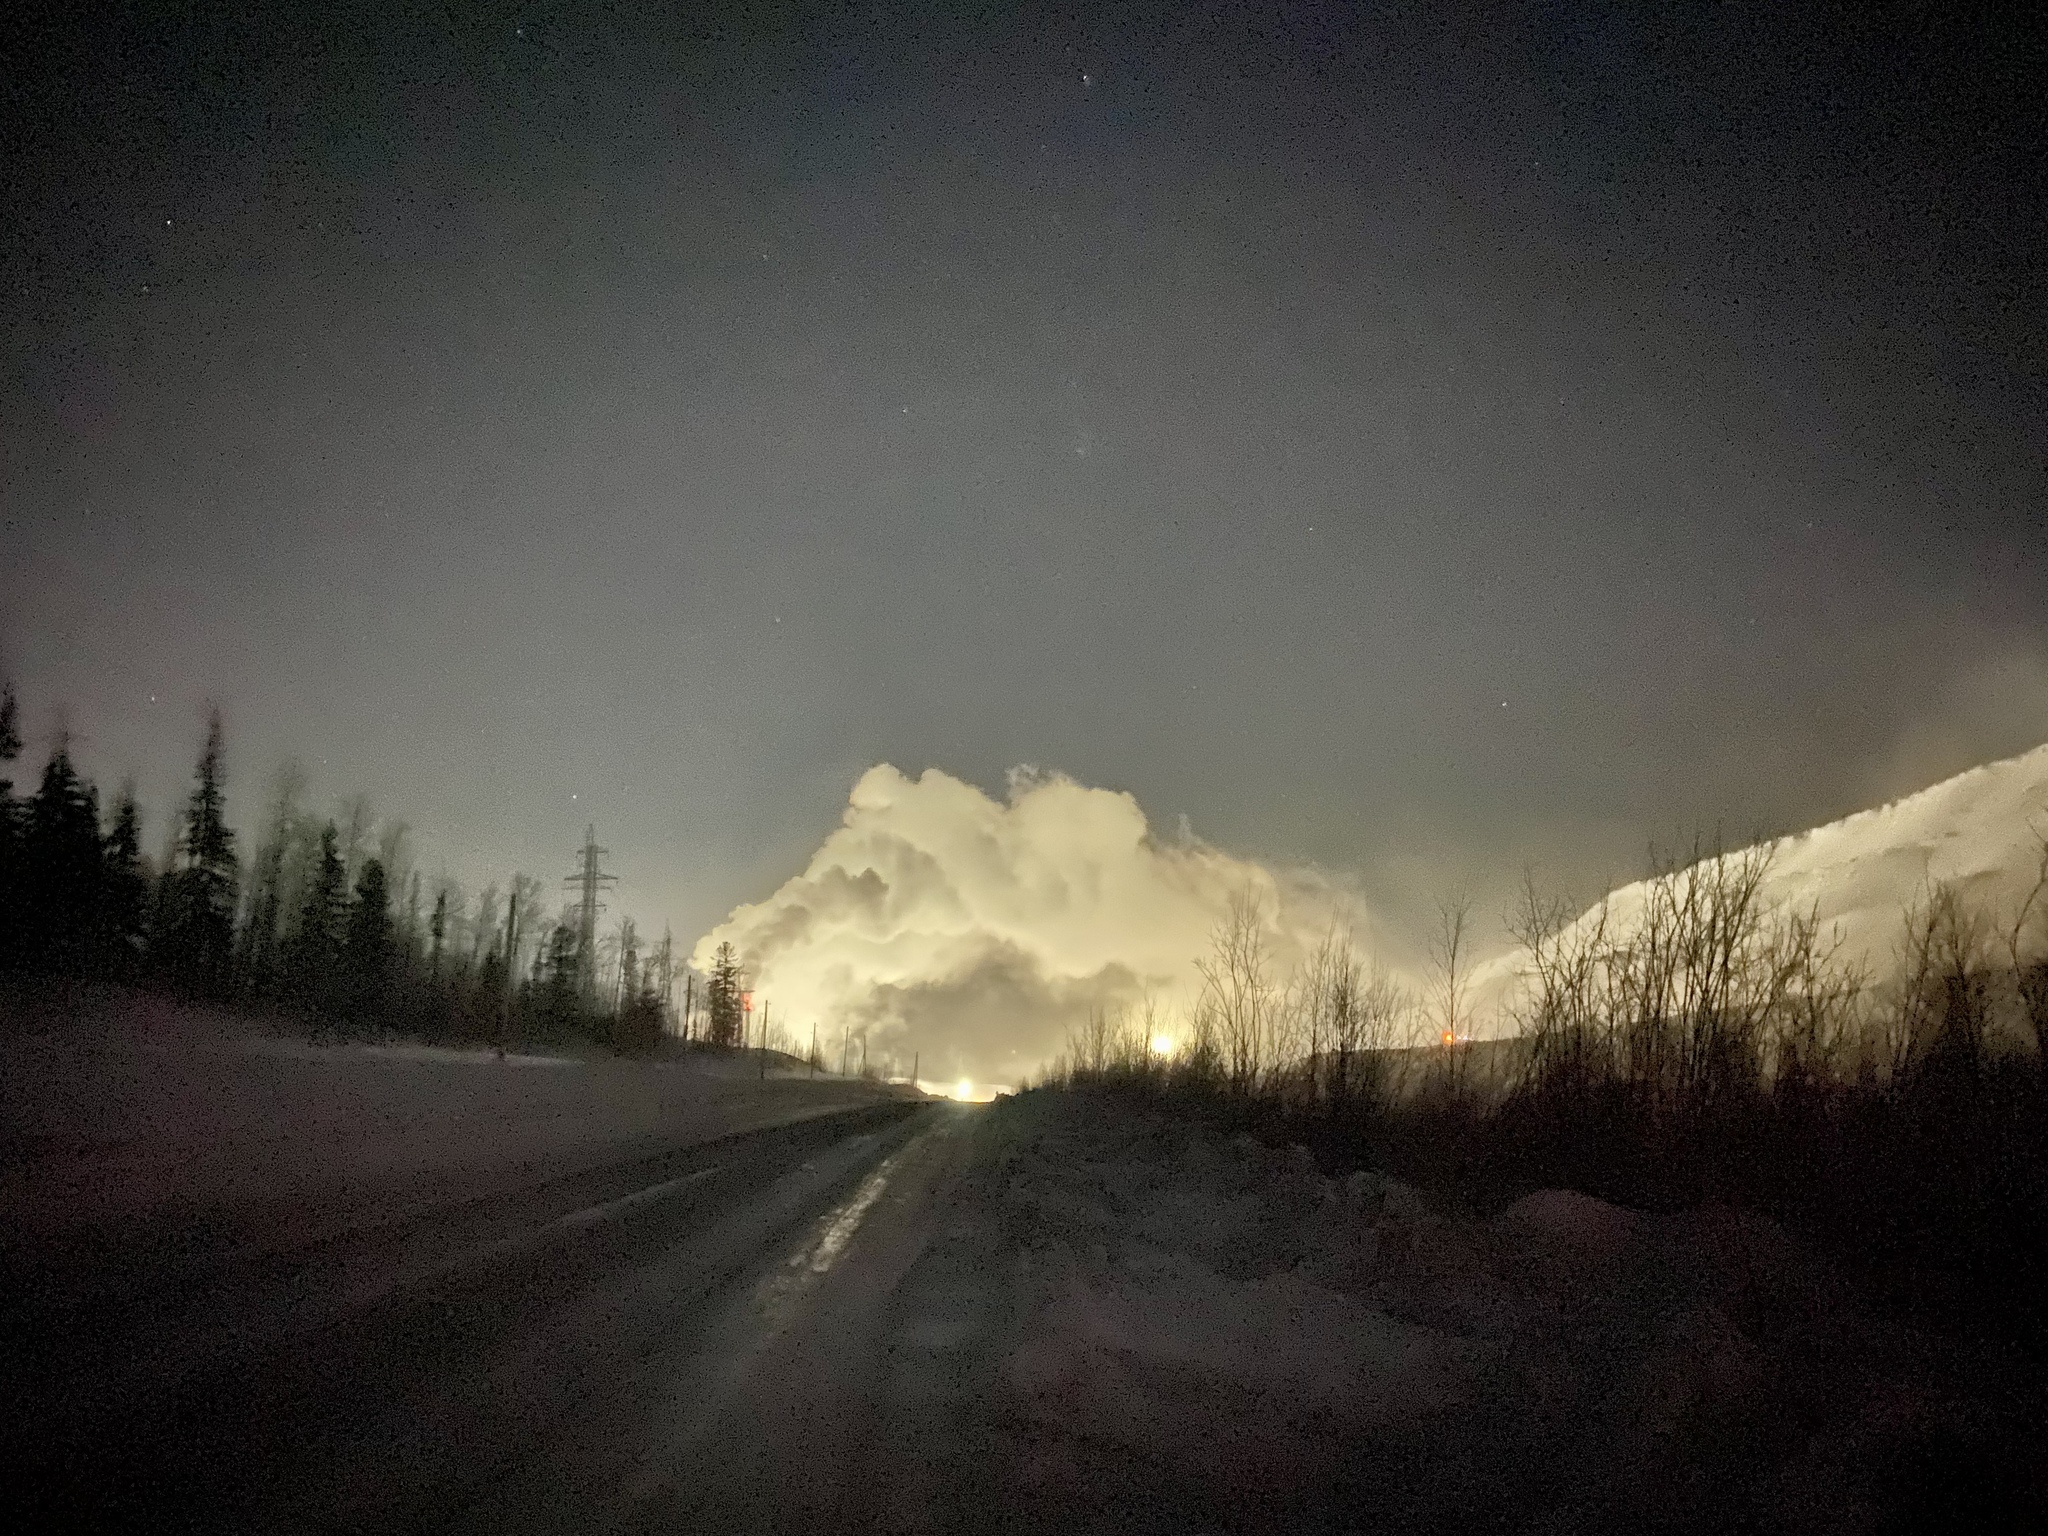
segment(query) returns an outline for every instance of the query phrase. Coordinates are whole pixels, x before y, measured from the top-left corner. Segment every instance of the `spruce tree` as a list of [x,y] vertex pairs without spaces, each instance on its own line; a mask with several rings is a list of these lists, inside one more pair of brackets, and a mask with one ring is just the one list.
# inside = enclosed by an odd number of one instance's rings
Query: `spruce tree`
[[505,952],[499,940],[494,937],[477,969],[471,1007],[480,1029],[480,1036],[502,1047],[505,1043],[502,1028],[509,968]]
[[103,845],[103,873],[100,922],[100,941],[106,969],[117,979],[129,979],[138,973],[146,940],[149,882],[141,861],[138,812],[132,785],[124,786]]
[[77,774],[69,758],[68,744],[61,739],[46,764],[38,791],[29,805],[21,851],[22,943],[25,963],[31,968],[80,976],[95,967],[103,873],[97,790]]
[[579,1018],[579,940],[576,928],[568,922],[558,922],[549,932],[542,952],[544,971],[537,998],[544,1034],[554,1037],[567,1033]]
[[435,903],[429,924],[429,930],[431,945],[429,953],[429,981],[437,986],[441,978],[441,971],[443,948],[447,932],[449,892],[445,886],[437,891]]
[[708,1032],[710,1043],[734,1048],[743,1043],[744,1021],[743,990],[740,960],[732,945],[726,941],[718,946],[707,988]]
[[308,877],[290,948],[285,988],[303,1010],[319,1015],[333,1006],[341,921],[345,903],[345,878],[336,826],[330,821],[321,830],[318,853]]
[[623,998],[611,1030],[613,1048],[623,1055],[643,1055],[651,1052],[659,1046],[664,1030],[664,1017],[659,996],[650,989],[642,987],[629,990]]
[[[0,685],[0,764],[12,762],[19,754],[23,743],[19,734],[18,706],[13,686],[11,682]],[[11,793],[11,780],[0,778],[0,789]]]
[[20,964],[21,952],[18,929],[21,910],[20,830],[21,808],[15,800],[9,766],[20,753],[22,743],[18,727],[18,708],[12,683],[0,684],[0,970]]
[[353,1015],[366,1018],[380,1014],[386,1003],[394,947],[385,867],[378,857],[365,858],[357,879],[340,956],[346,1006]]
[[223,996],[231,979],[238,872],[234,849],[234,833],[225,824],[224,809],[221,718],[217,709],[210,712],[206,740],[195,776],[197,781],[186,811],[178,865],[170,877],[162,957],[172,977],[205,996]]

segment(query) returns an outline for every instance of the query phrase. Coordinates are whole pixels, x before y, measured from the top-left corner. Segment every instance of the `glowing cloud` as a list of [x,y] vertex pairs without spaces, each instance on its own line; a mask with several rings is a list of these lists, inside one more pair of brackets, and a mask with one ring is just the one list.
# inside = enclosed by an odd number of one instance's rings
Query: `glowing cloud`
[[1023,768],[1012,772],[1005,801],[936,769],[913,779],[882,764],[858,780],[842,820],[805,867],[765,901],[739,907],[695,947],[694,964],[706,966],[719,942],[733,942],[775,1018],[801,1033],[815,1020],[835,1043],[841,1027],[867,1031],[871,1063],[881,1057],[906,1072],[916,1051],[926,1079],[1014,1083],[1059,1052],[1068,1026],[1093,1006],[1118,1006],[1152,994],[1171,1007],[1193,996],[1196,962],[1233,893],[1249,887],[1269,914],[1278,972],[1337,915],[1357,927],[1359,915],[1347,896],[1307,872],[1277,872],[1187,837],[1156,841],[1134,797]]

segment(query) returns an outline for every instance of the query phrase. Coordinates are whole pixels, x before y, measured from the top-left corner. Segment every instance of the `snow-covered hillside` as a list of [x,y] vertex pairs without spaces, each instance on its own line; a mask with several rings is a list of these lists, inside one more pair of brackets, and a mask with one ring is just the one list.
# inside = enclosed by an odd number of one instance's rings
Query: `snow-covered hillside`
[[[1768,844],[1771,862],[1760,892],[1769,906],[1801,913],[1814,911],[1839,945],[1839,958],[1879,978],[1894,967],[1906,908],[1936,884],[1948,884],[1973,907],[2004,917],[2016,910],[2039,875],[2043,838],[2048,836],[2048,744],[2019,756],[1972,769],[1905,798]],[[1480,966],[1471,979],[1474,1032],[1485,1037],[1512,1033],[1528,956],[1519,948]],[[1646,909],[1652,882],[1640,881],[1612,893],[1607,902],[1610,931],[1626,934]]]

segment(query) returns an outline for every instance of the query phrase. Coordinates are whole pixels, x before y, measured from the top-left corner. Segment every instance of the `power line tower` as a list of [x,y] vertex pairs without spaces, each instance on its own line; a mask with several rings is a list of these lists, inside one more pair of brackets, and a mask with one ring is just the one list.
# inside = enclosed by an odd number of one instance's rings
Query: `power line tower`
[[586,827],[586,839],[580,854],[578,870],[565,878],[565,886],[579,893],[577,977],[579,994],[586,1008],[594,1007],[596,999],[596,972],[598,917],[605,907],[601,897],[605,888],[617,884],[617,877],[602,870],[600,860],[610,852],[594,843],[594,824]]

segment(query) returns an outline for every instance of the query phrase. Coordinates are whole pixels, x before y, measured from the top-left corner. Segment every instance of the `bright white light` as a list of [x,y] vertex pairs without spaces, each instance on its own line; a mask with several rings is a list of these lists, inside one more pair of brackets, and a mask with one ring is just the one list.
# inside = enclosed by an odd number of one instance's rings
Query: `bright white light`
[[973,1095],[973,1085],[970,1080],[963,1078],[955,1085],[954,1096],[957,1101],[970,1101]]
[[1150,1039],[1149,1046],[1151,1051],[1154,1055],[1164,1057],[1172,1054],[1176,1044],[1170,1036],[1162,1035],[1155,1035]]

